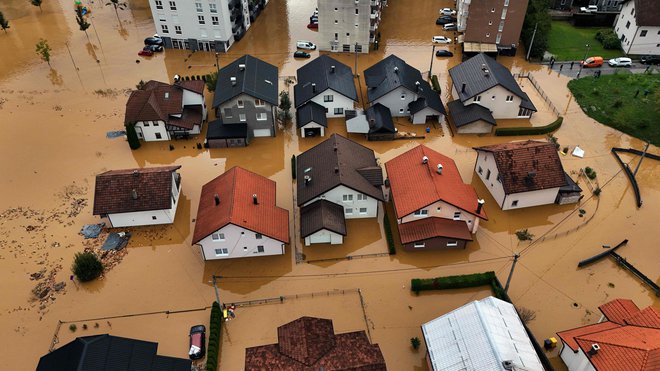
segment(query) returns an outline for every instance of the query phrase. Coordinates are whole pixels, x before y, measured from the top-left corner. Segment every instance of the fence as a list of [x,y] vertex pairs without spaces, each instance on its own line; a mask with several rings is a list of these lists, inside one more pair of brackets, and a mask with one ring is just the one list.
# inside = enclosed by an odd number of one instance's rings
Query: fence
[[257,299],[245,301],[231,303],[237,307],[246,307],[258,305],[277,304],[283,303],[287,300],[299,299],[306,298],[312,298],[325,296],[338,295],[342,295],[354,293],[358,293],[359,289],[337,289],[333,290],[319,292],[305,293],[300,294],[284,295],[277,297]]
[[539,94],[549,106],[554,114],[558,117],[560,116],[559,110],[555,106],[554,104],[544,92],[538,83],[535,79],[530,73],[522,74],[517,73],[512,75],[515,78],[527,78],[531,83]]

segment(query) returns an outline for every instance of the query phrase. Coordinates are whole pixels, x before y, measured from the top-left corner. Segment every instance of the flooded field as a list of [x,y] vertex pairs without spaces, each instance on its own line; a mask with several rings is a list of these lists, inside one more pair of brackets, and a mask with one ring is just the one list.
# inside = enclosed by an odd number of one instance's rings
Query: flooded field
[[[345,289],[349,294],[287,300],[282,304],[242,306],[224,334],[220,370],[242,369],[245,347],[275,342],[276,328],[304,314],[332,318],[337,332],[369,329],[372,342],[380,344],[389,370],[425,370],[424,353],[411,350],[409,338],[421,335],[421,324],[471,301],[488,296],[488,290],[454,290],[416,296],[410,292],[410,279],[494,270],[502,281],[506,280],[514,252],[522,252],[509,291],[515,304],[535,310],[538,317],[529,325],[539,341],[565,329],[597,321],[601,317],[597,307],[612,298],[628,297],[641,307],[660,303],[647,287],[609,259],[579,270],[576,262],[601,252],[601,245],[614,245],[627,238],[630,242],[618,252],[648,276],[659,282],[657,212],[660,206],[660,163],[646,159],[637,174],[644,204],[637,210],[631,185],[610,153],[610,147],[643,148],[643,142],[595,122],[583,113],[566,88],[568,78],[517,57],[497,58],[515,73],[531,74],[565,119],[556,136],[562,146],[579,146],[586,151],[585,159],[562,155],[563,166],[570,174],[590,165],[597,172],[601,195],[593,198],[586,184],[582,205],[548,206],[502,212],[474,173],[475,147],[524,138],[484,136],[453,136],[446,123],[436,124],[427,135],[423,128],[398,119],[398,130],[417,134],[425,139],[370,142],[356,136],[350,138],[373,149],[381,164],[421,143],[455,159],[464,181],[473,185],[484,200],[488,219],[465,250],[388,254],[381,220],[350,220],[344,246],[304,246],[299,236],[290,158],[320,142],[323,138],[299,138],[292,124],[279,128],[276,138],[257,138],[247,148],[199,150],[195,146],[203,137],[169,143],[147,143],[133,152],[122,138],[106,139],[106,131],[121,130],[127,94],[141,80],[171,81],[173,75],[202,75],[215,70],[215,54],[172,50],[145,59],[137,56],[145,37],[155,33],[147,0],[131,0],[118,19],[112,8],[97,0],[89,3],[92,26],[86,34],[77,28],[71,1],[44,1],[43,12],[23,0],[5,0],[0,7],[12,27],[0,36],[0,158],[0,192],[0,291],[4,294],[0,306],[0,358],[7,369],[31,370],[48,350],[57,331],[60,346],[76,336],[104,332],[159,342],[159,354],[187,357],[187,331],[191,325],[208,324],[208,311],[118,318],[128,314],[189,310],[207,307],[216,299],[211,277],[217,276],[221,302],[238,302]],[[174,225],[131,229],[134,235],[122,260],[98,281],[84,285],[70,280],[72,256],[87,244],[78,233],[82,225],[99,221],[92,214],[94,175],[109,169],[181,164],[182,193]],[[241,166],[277,181],[277,204],[290,210],[292,243],[282,256],[203,263],[199,249],[190,245],[202,185],[233,166]],[[431,36],[444,34],[434,23],[439,7],[454,6],[450,0],[399,1],[394,1],[383,11],[381,50],[357,57],[358,73],[392,53],[426,74],[433,58],[433,73],[439,75],[445,104],[449,99],[448,69],[461,61],[456,45],[446,47],[456,54],[451,58],[432,57]],[[306,0],[272,0],[242,40],[218,58],[221,67],[247,52],[280,67],[280,90],[288,89],[282,82],[308,60],[293,60],[296,39],[315,41],[319,34],[304,27],[316,4]],[[541,113],[523,125],[545,125],[555,117],[531,84],[522,83]],[[49,66],[34,53],[34,44],[41,38],[47,39],[53,50]],[[519,243],[514,232],[526,227],[535,237],[533,242]],[[330,120],[327,133],[347,134],[342,120]],[[353,67],[355,55],[339,54],[332,56]],[[548,353],[559,370],[564,368],[555,351]],[[305,255],[306,262],[297,261],[295,251]],[[638,158],[625,157],[634,169]],[[364,310],[355,291],[362,290]],[[364,80],[357,86],[364,98]],[[75,333],[68,328],[71,323],[78,325]],[[579,218],[578,208],[587,212]],[[348,260],[343,257],[368,255]]]

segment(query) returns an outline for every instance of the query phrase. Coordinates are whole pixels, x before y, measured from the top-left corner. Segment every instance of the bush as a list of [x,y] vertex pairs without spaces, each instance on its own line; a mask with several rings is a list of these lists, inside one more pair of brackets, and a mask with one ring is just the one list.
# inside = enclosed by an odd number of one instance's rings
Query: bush
[[537,127],[521,127],[499,128],[495,130],[495,136],[507,136],[530,135],[540,135],[549,133],[554,131],[560,128],[563,122],[563,117],[560,116],[553,122],[545,126]]
[[601,192],[601,188],[599,187],[595,189],[594,189],[593,193],[595,196],[599,196]]
[[612,50],[617,50],[621,48],[621,44],[619,39],[614,31],[610,29],[606,29],[597,32],[595,36],[596,40],[602,44],[605,49]]
[[211,371],[217,370],[219,352],[220,350],[221,334],[222,317],[219,303],[217,301],[213,303],[210,316],[210,323],[209,336],[207,348],[206,370]]
[[140,148],[141,144],[136,132],[135,127],[133,123],[131,123],[126,125],[126,133],[129,146],[132,150],[136,150],[136,149]]
[[390,255],[394,255],[396,254],[396,250],[389,219],[388,215],[385,212],[384,217],[384,230],[387,242],[388,247],[388,251]]
[[69,330],[72,332],[74,332],[78,329],[77,328],[76,324],[72,324],[69,326]]
[[491,283],[495,276],[495,272],[489,271],[489,272],[452,276],[440,277],[428,279],[411,279],[411,290],[417,293],[427,290],[437,290],[474,287],[492,284]]
[[421,344],[421,342],[419,338],[418,337],[414,337],[410,339],[411,345],[414,348],[412,349],[418,350]]
[[532,310],[525,307],[516,307],[516,310],[522,322],[526,325],[528,324],[536,318],[536,312]]
[[432,75],[431,77],[432,89],[438,93],[440,94],[441,93],[441,89],[440,84],[439,84],[437,75]]
[[295,180],[297,176],[296,161],[296,157],[295,155],[296,154],[292,155],[291,159],[292,175],[292,179]]
[[211,74],[206,75],[205,82],[206,87],[209,92],[215,92],[216,87],[217,83],[217,70],[216,72],[212,72]]
[[534,236],[533,234],[529,233],[528,229],[523,229],[519,231],[514,232],[519,240],[520,241],[532,240]]
[[596,172],[591,168],[590,167],[586,167],[584,171],[586,175],[589,179],[594,180],[597,176]]
[[74,261],[71,269],[76,277],[82,282],[85,282],[93,280],[98,277],[102,273],[103,269],[103,264],[95,254],[87,251],[88,252],[80,252],[75,254]]

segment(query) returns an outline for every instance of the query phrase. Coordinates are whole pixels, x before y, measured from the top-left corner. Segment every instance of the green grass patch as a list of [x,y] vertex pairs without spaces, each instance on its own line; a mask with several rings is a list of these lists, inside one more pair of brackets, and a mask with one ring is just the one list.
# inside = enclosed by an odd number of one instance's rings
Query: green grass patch
[[613,58],[623,56],[623,52],[618,50],[606,50],[600,42],[596,40],[595,36],[598,31],[604,29],[600,28],[591,28],[575,27],[565,21],[553,21],[551,30],[548,39],[548,52],[554,54],[557,61],[583,60],[586,50],[586,44],[590,45],[589,51],[587,56],[601,56],[605,59]]
[[[613,75],[603,75],[599,78],[587,77],[570,81],[568,85],[577,102],[586,114],[601,123],[643,140],[648,140],[656,146],[660,146],[660,130],[656,127],[660,120],[660,75],[638,74],[632,74],[622,71]],[[646,97],[644,91],[648,91]]]
[[516,127],[500,128],[496,129],[495,134],[497,136],[507,136],[530,135],[540,135],[549,133],[554,131],[560,128],[563,122],[563,117],[560,116],[553,122],[547,125],[539,127]]
[[427,290],[438,290],[474,287],[486,285],[490,285],[495,278],[495,273],[489,270],[488,272],[462,275],[439,277],[427,279],[411,279],[411,290],[417,293]]

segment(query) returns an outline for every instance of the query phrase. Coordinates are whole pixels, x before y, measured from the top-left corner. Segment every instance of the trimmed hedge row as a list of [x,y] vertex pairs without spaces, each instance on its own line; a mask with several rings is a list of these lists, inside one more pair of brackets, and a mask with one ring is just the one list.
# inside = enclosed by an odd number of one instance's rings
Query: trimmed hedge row
[[530,135],[537,135],[546,134],[554,131],[560,128],[563,122],[563,117],[560,116],[553,122],[545,126],[537,127],[521,127],[499,128],[495,130],[495,136],[507,136]]
[[437,75],[432,75],[431,78],[432,89],[438,93],[441,93],[441,88],[438,79]]
[[390,222],[387,213],[385,213],[384,216],[384,230],[388,246],[388,251],[390,255],[395,255],[396,253],[395,245],[392,233]]
[[221,334],[222,316],[219,303],[217,301],[213,303],[210,316],[210,325],[208,343],[207,347],[206,370],[211,371],[217,371],[219,353],[221,340]]
[[487,272],[463,275],[450,276],[427,279],[411,279],[411,290],[417,293],[426,290],[436,290],[462,288],[473,287],[487,285],[491,285],[495,278],[495,274],[492,270]]

